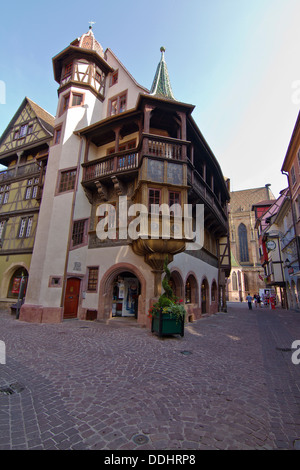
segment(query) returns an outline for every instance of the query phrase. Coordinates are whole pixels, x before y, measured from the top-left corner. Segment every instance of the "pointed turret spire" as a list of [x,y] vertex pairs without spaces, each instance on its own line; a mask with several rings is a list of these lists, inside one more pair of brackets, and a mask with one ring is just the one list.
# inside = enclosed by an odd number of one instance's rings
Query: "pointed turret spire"
[[169,76],[166,63],[164,57],[165,47],[160,47],[161,55],[161,59],[158,65],[154,79],[151,89],[150,94],[159,96],[175,100],[170,83]]

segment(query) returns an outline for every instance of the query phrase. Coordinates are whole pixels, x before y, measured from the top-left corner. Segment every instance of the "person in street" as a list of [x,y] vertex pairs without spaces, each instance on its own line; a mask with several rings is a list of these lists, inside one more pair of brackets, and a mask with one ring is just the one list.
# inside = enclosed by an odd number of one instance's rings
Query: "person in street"
[[247,302],[248,302],[248,306],[249,310],[252,310],[252,298],[249,292],[248,295],[246,298]]
[[261,299],[259,294],[257,294],[257,303],[261,309]]
[[255,306],[257,309],[257,296],[255,293],[253,298]]

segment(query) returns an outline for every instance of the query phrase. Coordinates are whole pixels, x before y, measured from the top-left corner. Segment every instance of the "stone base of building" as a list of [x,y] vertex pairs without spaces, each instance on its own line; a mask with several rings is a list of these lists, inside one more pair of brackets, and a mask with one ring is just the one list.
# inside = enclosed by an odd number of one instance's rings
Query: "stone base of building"
[[58,323],[62,322],[63,314],[63,309],[58,307],[46,307],[34,305],[26,304],[21,307],[19,318],[20,321],[28,322],[33,323]]

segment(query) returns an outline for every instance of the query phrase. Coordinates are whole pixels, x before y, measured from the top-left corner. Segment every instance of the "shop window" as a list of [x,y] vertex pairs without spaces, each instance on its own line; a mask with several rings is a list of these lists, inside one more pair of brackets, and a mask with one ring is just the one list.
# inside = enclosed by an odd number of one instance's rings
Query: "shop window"
[[185,303],[191,303],[191,285],[189,281],[187,281],[185,287]]
[[25,296],[28,277],[28,273],[26,269],[22,267],[16,270],[12,276],[10,282],[7,297],[10,298],[18,298],[18,297],[22,298]]
[[211,299],[212,301],[216,301],[217,299],[217,287],[216,282],[214,282],[212,283],[211,292]]

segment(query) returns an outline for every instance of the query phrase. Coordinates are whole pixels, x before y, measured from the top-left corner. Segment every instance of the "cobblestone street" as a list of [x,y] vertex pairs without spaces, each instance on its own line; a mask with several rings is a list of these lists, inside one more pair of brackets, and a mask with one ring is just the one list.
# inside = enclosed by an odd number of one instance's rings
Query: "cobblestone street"
[[125,323],[114,319],[107,323],[71,320],[58,324],[32,324],[20,322],[8,313],[0,313],[0,339],[6,343],[6,364],[0,364],[0,449],[66,449],[143,450],[266,449],[300,449],[300,365],[293,364],[291,346],[294,340],[300,340],[300,313],[278,309],[274,310],[259,308],[248,311],[246,304],[229,304],[228,312],[205,317],[186,326],[184,337],[160,338],[129,320]]

